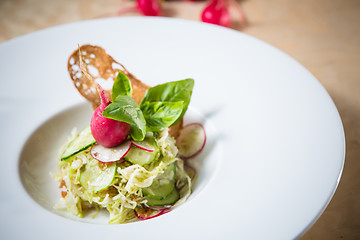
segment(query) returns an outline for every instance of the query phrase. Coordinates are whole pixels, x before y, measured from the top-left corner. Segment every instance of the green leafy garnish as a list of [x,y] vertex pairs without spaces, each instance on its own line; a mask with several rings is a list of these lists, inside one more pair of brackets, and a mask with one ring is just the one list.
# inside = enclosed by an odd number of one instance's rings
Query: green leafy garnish
[[103,112],[103,116],[115,120],[125,122],[131,125],[131,137],[136,141],[142,141],[145,137],[146,131],[157,132],[171,126],[184,116],[190,102],[194,81],[193,79],[187,79],[165,83],[148,89],[139,106],[136,103],[132,98],[132,90],[131,83],[127,76],[120,71],[114,83],[112,90],[112,98],[114,101],[105,108]]
[[183,108],[181,114],[177,120],[181,119],[184,115],[189,105],[194,85],[194,79],[184,79],[186,80],[175,81],[162,84],[150,88],[146,91],[145,95],[140,104],[140,109],[145,102],[176,102],[183,101]]
[[178,119],[182,112],[183,108],[183,100],[178,102],[145,102],[141,105],[141,109],[145,118],[147,126],[147,130],[154,132],[160,131],[170,126]]
[[141,141],[145,138],[146,132],[146,122],[144,118],[143,114],[139,107],[133,99],[129,96],[125,96],[119,95],[114,102],[108,105],[104,110],[102,114],[105,117],[119,121],[125,122],[131,125],[131,137],[136,141]]
[[112,89],[112,98],[113,100],[117,98],[119,95],[126,96],[132,96],[132,89],[130,80],[128,78],[123,72],[119,71],[119,72],[114,82]]

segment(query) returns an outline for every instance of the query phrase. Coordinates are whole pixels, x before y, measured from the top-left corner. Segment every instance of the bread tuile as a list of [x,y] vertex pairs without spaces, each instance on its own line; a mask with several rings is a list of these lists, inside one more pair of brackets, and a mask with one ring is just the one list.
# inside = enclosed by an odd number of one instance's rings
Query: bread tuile
[[[109,80],[114,82],[119,71],[123,72],[129,79],[131,83],[133,92],[132,97],[137,104],[139,104],[144,96],[149,86],[139,80],[132,74],[120,63],[113,58],[102,48],[98,46],[86,44],[78,47],[69,57],[67,67],[71,78],[75,86],[81,95],[90,102],[92,103],[93,109],[96,109],[101,103],[100,97],[97,91],[97,80],[101,79],[105,80]],[[181,120],[170,128],[170,133],[172,137],[177,137],[183,125],[183,120]],[[111,89],[109,90],[105,89],[105,93],[109,100],[111,98]],[[90,71],[90,69],[94,70],[96,71]]]
[[[82,45],[71,54],[68,61],[68,71],[75,86],[83,97],[92,103],[94,108],[100,105],[100,98],[97,92],[96,81],[100,79],[115,81],[118,72],[121,71],[130,79],[133,90],[133,99],[139,104],[149,86],[140,81],[121,64],[119,63],[109,55],[108,55],[104,49],[98,46],[90,45]],[[82,72],[80,64],[80,54],[81,54],[83,69],[92,77],[88,77]],[[111,99],[111,90],[105,90],[106,93],[109,99]],[[89,69],[96,69],[97,74],[95,77]]]

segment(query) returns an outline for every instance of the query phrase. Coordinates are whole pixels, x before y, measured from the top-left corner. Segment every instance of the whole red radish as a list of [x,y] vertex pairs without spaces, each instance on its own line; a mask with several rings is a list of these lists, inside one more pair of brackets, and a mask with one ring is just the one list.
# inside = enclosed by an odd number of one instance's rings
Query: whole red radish
[[130,130],[130,125],[127,123],[107,118],[102,115],[104,109],[111,103],[106,96],[104,91],[99,84],[97,85],[101,100],[101,105],[95,110],[91,119],[90,126],[92,134],[95,140],[100,144],[105,147],[113,147],[118,145],[124,142],[129,134]]
[[226,27],[229,27],[231,23],[231,16],[228,8],[226,4],[225,0],[211,0],[210,3],[205,8],[202,13],[201,18],[202,21],[208,23],[214,24]]
[[159,0],[137,0],[137,6],[140,12],[146,16],[159,16],[161,11],[161,6]]

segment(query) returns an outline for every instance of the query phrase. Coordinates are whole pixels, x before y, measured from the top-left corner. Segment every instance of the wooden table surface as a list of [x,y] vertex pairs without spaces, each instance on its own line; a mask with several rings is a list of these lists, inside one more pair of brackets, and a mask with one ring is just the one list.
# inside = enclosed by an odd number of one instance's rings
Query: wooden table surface
[[[360,0],[247,0],[240,3],[246,14],[249,24],[244,29],[238,29],[237,19],[234,15],[235,22],[233,28],[265,41],[287,53],[307,68],[322,84],[327,90],[333,99],[340,113],[344,125],[347,149],[345,166],[342,178],[334,197],[324,213],[308,232],[300,239],[360,239]],[[61,1],[41,0],[0,0],[0,43],[33,31],[61,24],[102,17],[116,16],[119,9],[134,4],[129,0],[65,0]],[[164,5],[164,14],[169,17],[181,18],[199,21],[201,11],[207,2],[167,1]],[[137,15],[137,13],[128,13],[124,15]]]

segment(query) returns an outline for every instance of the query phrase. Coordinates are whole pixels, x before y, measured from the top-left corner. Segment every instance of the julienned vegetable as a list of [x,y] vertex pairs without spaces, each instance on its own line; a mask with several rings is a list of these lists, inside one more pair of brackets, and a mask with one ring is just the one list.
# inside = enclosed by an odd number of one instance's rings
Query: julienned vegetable
[[[59,165],[59,172],[55,177],[65,188],[60,202],[55,208],[64,209],[79,217],[83,217],[85,212],[92,211],[96,213],[101,209],[106,209],[110,215],[110,223],[125,223],[139,220],[146,220],[166,213],[179,204],[183,203],[190,196],[192,185],[192,178],[186,171],[184,161],[179,157],[175,139],[169,135],[169,127],[177,123],[184,116],[189,104],[194,84],[192,78],[163,84],[148,89],[139,105],[132,99],[132,87],[127,76],[120,72],[115,80],[112,92],[113,103],[107,99],[102,89],[98,88],[101,99],[101,105],[95,111],[91,124],[91,132],[88,127],[73,136],[65,146]],[[106,137],[114,128],[123,128],[116,137],[111,136],[111,141]]]
[[[157,133],[154,139],[158,150],[148,151],[138,148],[132,144],[131,148],[135,148],[138,152],[132,155],[133,159],[139,163],[133,163],[126,160],[126,156],[118,161],[106,163],[101,162],[91,156],[91,152],[95,145],[79,152],[66,160],[59,161],[59,173],[54,177],[67,188],[63,191],[63,197],[55,209],[66,210],[79,217],[83,217],[85,213],[93,211],[95,213],[101,209],[105,209],[110,213],[110,224],[131,222],[141,218],[138,211],[140,209],[146,212],[151,212],[153,208],[170,210],[177,205],[185,201],[191,193],[192,182],[191,178],[185,170],[184,161],[178,157],[178,151],[175,145],[175,140],[169,134],[167,129]],[[161,214],[166,213],[161,210]]]

